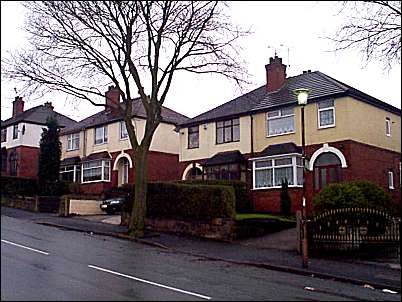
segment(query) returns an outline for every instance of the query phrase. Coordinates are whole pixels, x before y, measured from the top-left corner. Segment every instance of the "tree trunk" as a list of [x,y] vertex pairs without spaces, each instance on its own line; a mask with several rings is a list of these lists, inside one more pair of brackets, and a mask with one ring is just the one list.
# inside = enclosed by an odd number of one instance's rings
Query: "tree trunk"
[[135,193],[129,226],[129,235],[133,237],[140,237],[144,235],[144,231],[146,211],[147,184],[148,183],[147,174],[147,162],[148,152],[147,148],[139,147],[135,152]]

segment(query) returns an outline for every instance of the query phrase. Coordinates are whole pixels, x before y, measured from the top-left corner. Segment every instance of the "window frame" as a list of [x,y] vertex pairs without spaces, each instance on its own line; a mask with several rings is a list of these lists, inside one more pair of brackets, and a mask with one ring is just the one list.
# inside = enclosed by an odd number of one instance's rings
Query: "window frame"
[[[119,124],[119,128],[120,136],[119,134],[120,140],[127,140],[128,138],[128,133],[124,119],[122,122],[121,120]],[[125,136],[123,136],[124,132],[123,131],[123,126],[124,124],[125,132]]]
[[[111,160],[109,159],[98,159],[96,160],[92,160],[83,162],[81,166],[81,183],[86,183],[105,182],[110,182],[111,180]],[[101,179],[86,181],[84,181],[84,174],[85,170],[97,169],[100,168],[101,168]],[[101,163],[101,165],[96,166],[88,168],[86,168],[83,166],[87,163],[92,162],[97,162],[95,161],[100,161]],[[108,179],[105,179],[105,168],[108,168],[109,172],[108,175]],[[108,167],[106,167],[106,162],[108,162]]]
[[[235,118],[218,121],[215,122],[215,144],[217,145],[226,144],[224,143],[239,142],[240,140],[240,119],[241,118],[237,117]],[[234,140],[234,126],[238,126],[239,130],[239,138],[236,140]],[[226,141],[225,135],[226,131],[225,130],[230,128],[231,130],[231,140]],[[218,131],[219,129],[223,129],[222,136],[223,134],[222,141],[223,142],[218,142]],[[227,122],[230,121],[230,125],[225,126],[225,122]],[[218,126],[219,123],[222,123],[222,126]],[[234,123],[235,120],[237,120],[237,123]]]
[[[81,165],[73,164],[75,165],[70,165],[60,166],[59,174],[60,176],[60,180],[62,180],[62,179],[61,175],[65,173],[73,173],[73,183],[79,183],[81,179]],[[77,172],[80,172],[80,176],[78,178],[77,176]],[[73,167],[72,169],[70,168]],[[69,168],[68,170],[66,169]]]
[[[268,111],[267,113],[266,111],[266,137],[272,137],[284,135],[293,134],[295,133],[295,107],[293,106],[291,107],[286,107]],[[269,134],[269,121],[281,119],[285,118],[289,118],[287,117],[293,117],[293,131],[288,132],[284,132],[275,134]],[[283,114],[281,110],[292,109],[293,113],[289,114]],[[280,112],[279,113],[278,115],[273,117],[269,117],[269,113],[272,113],[276,111]]]
[[18,138],[18,124],[14,124],[16,125],[13,125],[13,140],[17,140]]
[[[324,129],[329,128],[336,127],[336,112],[335,108],[336,108],[335,104],[335,100],[332,100],[333,102],[333,106],[326,107],[324,108],[320,108],[319,105],[320,102],[319,102],[317,102],[317,115],[318,129]],[[320,112],[325,111],[330,111],[328,110],[332,110],[333,114],[333,124],[332,124],[321,126],[321,119]],[[329,101],[331,101],[327,99],[328,100],[322,100],[321,102]]]
[[[187,148],[190,149],[194,149],[199,148],[199,125],[195,126],[188,127],[187,134]],[[194,135],[197,134],[198,136],[197,144],[193,146],[190,146],[190,135]],[[195,132],[195,128],[197,129]]]
[[[3,128],[5,129],[1,129],[1,143],[6,142],[7,142],[7,128]],[[4,137],[4,141],[3,139]]]
[[[70,151],[79,150],[80,148],[80,134],[79,132],[77,133],[73,133],[68,135],[67,138],[67,146],[66,151]],[[78,146],[76,147],[74,147],[74,141],[77,141],[78,139]],[[70,145],[71,143],[71,147]]]
[[[284,154],[250,159],[253,161],[252,166],[253,186],[253,190],[277,189],[281,189],[281,185],[275,185],[276,180],[275,177],[275,169],[281,168],[292,167],[293,179],[293,184],[289,184],[288,187],[303,187],[302,183],[298,184],[298,168],[302,168],[301,173],[303,173],[303,166],[302,155],[297,153],[292,153],[288,154]],[[256,171],[265,170],[269,170],[272,169],[272,186],[264,187],[256,187]],[[281,159],[285,159],[287,158],[291,158],[292,163],[284,165],[275,165],[275,160]],[[260,162],[262,161],[271,161],[271,165],[267,167],[262,167],[256,168],[256,162]],[[297,158],[300,158],[300,164],[297,163]],[[301,182],[303,182],[303,178],[301,178]]]
[[394,184],[394,178],[393,171],[391,171],[389,170],[387,174],[388,174],[388,189],[392,190],[395,189]]
[[[94,145],[99,145],[106,144],[108,141],[108,132],[107,125],[105,125],[103,126],[95,127],[94,130]],[[96,130],[100,128],[102,128],[102,142],[98,142],[97,144]]]
[[391,137],[391,119],[388,117],[387,116],[385,120],[386,122],[386,136]]

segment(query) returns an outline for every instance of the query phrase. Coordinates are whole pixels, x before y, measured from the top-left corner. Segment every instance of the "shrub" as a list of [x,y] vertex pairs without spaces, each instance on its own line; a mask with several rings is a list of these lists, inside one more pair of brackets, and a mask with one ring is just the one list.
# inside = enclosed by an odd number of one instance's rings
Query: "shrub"
[[[160,218],[170,218],[182,220],[209,220],[213,218],[225,218],[234,217],[235,213],[235,198],[234,189],[227,186],[199,185],[195,185],[172,183],[157,182],[153,183],[148,183],[147,204],[147,217]],[[124,189],[127,194],[127,199],[123,210],[131,213],[134,194],[134,189],[126,187]]]
[[247,188],[247,184],[245,182],[237,180],[185,180],[183,181],[178,181],[177,183],[183,184],[206,185],[232,186],[234,190],[235,196],[235,204],[236,212],[240,213],[243,212],[248,212],[252,210],[252,205],[251,200],[248,194]]
[[33,196],[37,194],[38,190],[38,185],[36,179],[20,177],[10,176],[1,176],[1,195],[11,195]]
[[291,199],[289,195],[288,188],[288,183],[286,179],[282,182],[280,197],[280,201],[281,211],[282,215],[286,216],[290,216],[291,206]]
[[335,184],[331,184],[323,189],[317,194],[315,195],[313,200],[314,206],[314,212],[319,213],[328,210],[337,208],[358,207],[366,208],[367,207],[384,211],[390,212],[391,198],[382,188],[375,184],[367,181],[361,181],[357,182],[347,182]]

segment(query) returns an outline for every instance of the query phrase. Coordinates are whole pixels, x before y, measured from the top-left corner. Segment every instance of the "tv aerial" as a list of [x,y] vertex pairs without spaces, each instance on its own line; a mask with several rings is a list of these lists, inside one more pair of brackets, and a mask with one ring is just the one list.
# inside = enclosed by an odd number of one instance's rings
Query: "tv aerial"
[[270,49],[274,49],[274,55],[277,56],[278,51],[278,49],[280,53],[281,52],[285,49],[286,52],[287,50],[287,67],[290,68],[290,49],[291,47],[282,43],[280,44],[275,46],[273,45],[268,45],[269,50]]

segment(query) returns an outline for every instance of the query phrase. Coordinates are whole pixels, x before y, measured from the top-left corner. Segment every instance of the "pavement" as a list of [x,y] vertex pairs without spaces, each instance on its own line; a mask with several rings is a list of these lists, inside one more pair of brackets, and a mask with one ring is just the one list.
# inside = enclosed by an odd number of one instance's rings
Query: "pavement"
[[313,277],[340,281],[383,290],[391,290],[401,293],[401,275],[400,258],[388,259],[376,259],[372,261],[367,261],[359,259],[352,259],[320,257],[309,258],[308,268],[302,268],[302,259],[295,249],[295,234],[294,229],[287,230],[277,233],[257,238],[225,242],[166,233],[158,233],[147,229],[143,238],[139,239],[132,239],[126,235],[127,227],[119,225],[120,219],[119,215],[109,216],[105,215],[60,217],[56,214],[34,213],[10,208],[2,207],[2,215],[5,215],[32,221],[36,223],[71,230],[115,237],[128,240],[132,240],[176,253],[182,253],[204,258],[207,260],[222,261],[240,265],[245,265],[309,276]]

